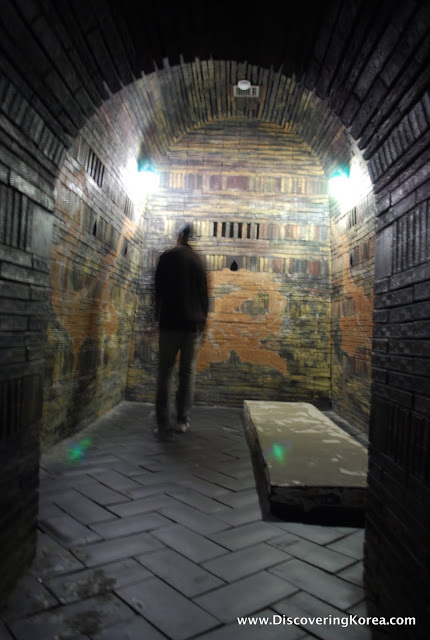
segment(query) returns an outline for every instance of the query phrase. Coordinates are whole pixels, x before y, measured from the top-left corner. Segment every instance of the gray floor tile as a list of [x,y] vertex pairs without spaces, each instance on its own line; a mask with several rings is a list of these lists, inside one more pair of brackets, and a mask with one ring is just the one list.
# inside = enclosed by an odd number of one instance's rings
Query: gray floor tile
[[169,468],[168,470],[160,471],[155,473],[147,474],[141,478],[137,476],[135,479],[145,487],[157,486],[155,487],[166,485],[173,487],[178,485],[178,480],[182,480],[191,479],[192,474],[182,469],[179,476],[178,470]]
[[200,478],[196,477],[192,477],[191,479],[181,480],[179,484],[184,487],[188,487],[206,496],[216,498],[223,502],[225,496],[230,496],[233,492],[223,487],[204,480]]
[[356,532],[345,537],[327,546],[329,548],[349,556],[356,559],[361,560],[364,554],[364,531],[360,530]]
[[[132,478],[128,477],[128,474],[119,473],[117,469],[122,467],[115,465],[115,468],[104,471],[102,471],[91,474],[98,481],[112,490],[118,492],[124,493],[131,489],[139,487],[139,483],[134,481]],[[126,465],[126,471],[133,473],[134,467],[129,468],[129,465]],[[141,473],[141,469],[139,469],[139,473]]]
[[188,558],[194,562],[199,563],[227,553],[225,548],[190,530],[178,524],[163,528],[153,532],[153,535],[167,545]]
[[93,501],[102,506],[123,502],[128,500],[127,496],[111,489],[94,478],[89,478],[74,484],[74,488],[88,498]]
[[[218,471],[237,479],[249,478],[253,476],[253,469],[251,461],[247,460],[237,460],[233,462],[230,457],[225,456],[224,461],[219,462],[215,461],[214,463],[211,461],[207,463],[206,468]],[[243,455],[247,455],[245,451]]]
[[3,609],[4,603],[2,603],[2,616],[5,621],[13,620],[26,617],[54,606],[58,605],[58,601],[48,590],[41,581],[34,576],[26,574],[18,583],[8,600],[5,608]]
[[204,535],[224,530],[230,526],[227,523],[213,517],[183,503],[175,499],[175,504],[166,506],[159,509],[159,512],[177,523],[185,525],[192,530]]
[[227,582],[231,582],[260,571],[267,568],[284,562],[291,558],[289,555],[265,543],[261,543],[251,547],[234,552],[204,563],[204,567]]
[[[369,627],[351,625],[345,626],[349,621],[348,614],[338,609],[303,591],[301,591],[279,602],[272,607],[274,610],[288,617],[300,617],[310,618],[312,619],[305,624],[299,624],[305,629],[314,636],[322,640],[373,640]],[[312,618],[326,618],[326,621],[322,620],[323,624],[317,624]]]
[[111,512],[100,506],[91,500],[74,490],[70,490],[55,497],[54,502],[70,515],[77,520],[84,524],[88,524],[107,520],[115,518],[114,517]]
[[128,620],[120,624],[115,625],[93,636],[93,640],[166,640],[165,635],[160,633],[159,631],[143,618],[139,616],[137,616],[131,620]]
[[219,628],[199,636],[198,640],[303,640],[306,636],[306,631],[294,625],[288,626],[280,623],[281,615],[269,609],[264,609],[251,616],[257,620],[256,624],[247,623],[241,624],[236,621],[231,624],[226,624]]
[[62,516],[66,513],[50,500],[46,500],[43,496],[40,496],[39,503],[39,520],[43,520],[47,518],[50,518],[58,516]]
[[142,457],[139,462],[139,468],[141,469],[140,474],[142,474],[142,470],[153,472],[157,472],[164,469],[164,465],[158,460],[152,456],[148,457]]
[[158,493],[156,494],[152,494],[147,497],[131,500],[129,502],[120,504],[110,507],[110,510],[117,515],[121,517],[126,517],[151,511],[157,511],[164,506],[174,505],[175,501],[171,497],[166,495],[163,493]]
[[207,469],[201,469],[197,471],[194,471],[194,475],[199,478],[219,486],[225,488],[235,491],[245,490],[246,489],[255,487],[255,481],[253,476],[239,480],[213,470]]
[[159,577],[186,596],[191,597],[201,594],[224,584],[224,582],[207,571],[203,568],[187,559],[183,556],[171,549],[166,549],[149,553],[142,556],[138,556],[137,560]]
[[120,518],[113,521],[91,525],[92,529],[103,538],[107,539],[114,538],[151,530],[159,527],[166,526],[171,524],[171,520],[155,512],[148,512],[128,517]]
[[68,545],[74,545],[94,542],[100,540],[100,536],[96,533],[67,514],[62,511],[62,514],[52,517],[40,517],[40,527],[62,543]]
[[274,538],[269,540],[268,543],[269,544],[287,552],[288,552],[288,547],[297,542],[304,539],[286,531],[279,537]]
[[287,596],[297,591],[297,587],[280,578],[264,571],[243,579],[196,598],[195,602],[223,622],[231,622],[239,616],[246,616]]
[[301,560],[294,559],[269,570],[276,575],[280,576],[287,580],[301,589],[330,604],[344,610],[361,601],[364,597],[364,591],[359,587],[336,576],[327,573]]
[[359,533],[359,532],[363,533],[363,531],[364,531],[362,527],[339,527],[339,526],[335,528],[344,536],[348,535],[352,533]]
[[296,626],[286,626],[279,623],[280,615],[269,609],[267,609],[254,614],[262,621],[256,624],[240,624],[236,621],[231,624],[224,625],[199,637],[198,640],[304,640],[306,632],[302,629]]
[[111,626],[119,621],[125,621],[135,616],[130,608],[114,595],[110,595],[97,598],[93,598],[42,613],[29,618],[11,623],[11,629],[17,640],[54,640],[78,637],[78,634],[87,635],[93,635],[105,627]]
[[178,486],[173,483],[164,482],[166,483],[159,483],[161,484],[154,483],[148,486],[143,486],[145,485],[139,483],[138,486],[128,490],[126,495],[133,500],[137,500],[163,494],[170,491]]
[[47,580],[47,584],[49,588],[62,603],[69,603],[86,598],[99,595],[113,590],[115,588],[127,585],[136,582],[141,582],[142,580],[152,576],[152,574],[134,559],[129,558],[125,560],[95,568],[72,573]]
[[341,571],[337,572],[337,575],[342,578],[359,586],[363,586],[363,563],[360,561]]
[[117,593],[147,620],[158,629],[173,640],[184,640],[214,627],[218,624],[217,620],[208,613],[157,578],[152,578],[141,583],[119,589]]
[[[360,566],[355,557],[362,552],[361,529],[346,527],[325,527],[278,521],[262,522],[248,449],[239,423],[240,411],[196,407],[196,429],[170,447],[154,441],[148,425],[149,406],[125,402],[98,422],[89,457],[74,466],[66,465],[64,455],[44,461],[40,492],[40,514],[52,534],[40,533],[37,558],[29,574],[35,581],[29,604],[23,591],[12,608],[18,634],[14,640],[52,640],[59,637],[70,640],[152,640],[180,637],[202,640],[302,640],[309,636],[330,640],[368,640],[368,630],[310,626],[305,629],[292,625],[238,625],[234,615],[269,614],[278,606],[288,615],[293,611],[340,613],[340,601],[346,611],[363,613]],[[87,569],[70,550],[71,541],[86,540],[73,551],[89,564]],[[126,592],[130,606],[119,599],[111,599],[113,589]],[[6,628],[0,624],[0,640],[12,640]],[[217,615],[196,605],[202,597]],[[60,604],[51,609],[56,600],[42,599],[45,592],[60,599]],[[102,535],[107,540],[88,542],[88,535]],[[137,614],[144,606],[148,609],[147,619]],[[352,564],[338,568],[339,557]],[[292,560],[289,549],[295,548],[296,558]],[[332,576],[320,567],[338,572]],[[309,593],[296,592],[302,585]],[[219,622],[217,614],[230,622]]]
[[350,556],[346,556],[331,549],[311,542],[307,540],[300,540],[299,542],[291,544],[288,548],[288,553],[297,558],[304,560],[309,563],[324,570],[335,573],[346,567],[351,565],[354,561]]
[[163,545],[155,538],[146,532],[137,534],[116,539],[78,547],[74,551],[75,554],[86,566],[90,567],[137,555],[146,552],[161,548]]
[[38,537],[36,557],[31,566],[30,573],[38,578],[43,577],[50,576],[71,571],[85,568],[83,564],[69,551],[56,542],[48,535],[39,531]]
[[293,534],[319,544],[326,545],[338,539],[343,535],[339,529],[335,527],[330,527],[291,522],[276,522],[275,524],[280,528]]
[[348,612],[354,615],[356,615],[360,617],[366,617],[369,615],[368,610],[367,604],[365,600],[363,600],[363,601],[355,605],[349,609],[348,608]]
[[238,526],[252,522],[262,521],[262,517],[260,507],[257,505],[252,504],[241,508],[224,508],[223,510],[216,513],[216,517],[226,522],[232,526]]
[[209,536],[214,542],[234,551],[278,536],[279,531],[269,523],[263,522],[256,522],[215,534]]
[[227,492],[223,495],[218,498],[220,502],[224,503],[228,506],[235,508],[240,508],[245,507],[250,505],[259,506],[259,502],[258,495],[255,489],[249,490],[234,492]]
[[205,513],[211,514],[212,513],[217,513],[218,518],[218,512],[226,508],[224,504],[218,501],[203,495],[200,493],[189,488],[180,487],[176,486],[165,492],[172,497],[180,501]]
[[127,477],[132,478],[135,476],[142,474],[143,468],[135,464],[126,462],[122,460],[118,460],[118,462],[114,463],[109,471],[114,471],[119,473]]

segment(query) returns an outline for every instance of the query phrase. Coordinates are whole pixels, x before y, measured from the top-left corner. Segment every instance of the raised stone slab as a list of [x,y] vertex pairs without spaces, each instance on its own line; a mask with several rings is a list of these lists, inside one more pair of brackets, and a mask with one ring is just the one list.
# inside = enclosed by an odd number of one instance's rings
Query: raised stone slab
[[367,452],[363,446],[310,403],[300,402],[267,402],[246,400],[244,404],[244,421],[246,435],[251,452],[263,516],[267,517],[272,514],[285,520],[314,523],[363,526],[366,500]]

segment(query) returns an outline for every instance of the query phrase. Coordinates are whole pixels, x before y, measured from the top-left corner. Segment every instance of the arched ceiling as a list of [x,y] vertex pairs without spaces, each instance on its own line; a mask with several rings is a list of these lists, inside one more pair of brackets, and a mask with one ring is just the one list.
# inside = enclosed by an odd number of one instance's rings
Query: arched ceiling
[[[348,164],[351,158],[358,150],[350,134],[327,104],[293,78],[288,78],[279,72],[245,64],[240,65],[233,61],[217,60],[202,61],[196,60],[191,63],[182,62],[173,68],[166,61],[163,69],[144,76],[117,93],[112,101],[110,121],[115,124],[116,117],[113,112],[122,104],[122,108],[133,115],[139,129],[135,129],[140,153],[148,157],[156,163],[160,163],[170,148],[188,132],[211,123],[237,119],[276,125],[272,132],[293,134],[305,142],[328,175],[336,166]],[[233,87],[241,77],[247,76],[259,89],[259,98],[236,98],[233,94]],[[103,105],[103,112],[110,111],[109,101]],[[113,137],[115,132],[111,126]]]
[[[327,172],[357,153],[353,140],[370,157],[390,132],[385,117],[408,104],[408,86],[426,90],[425,62],[428,57],[428,4],[413,0],[294,0],[253,7],[243,1],[209,3],[195,0],[137,3],[133,0],[9,0],[1,4],[0,25],[1,70],[21,91],[61,143],[69,147],[75,136],[100,106],[119,94],[129,100],[139,131],[150,153],[158,157],[187,130],[216,119],[242,117],[270,122],[301,137],[309,145]],[[261,98],[253,104],[231,99],[232,84],[244,77],[261,87]]]

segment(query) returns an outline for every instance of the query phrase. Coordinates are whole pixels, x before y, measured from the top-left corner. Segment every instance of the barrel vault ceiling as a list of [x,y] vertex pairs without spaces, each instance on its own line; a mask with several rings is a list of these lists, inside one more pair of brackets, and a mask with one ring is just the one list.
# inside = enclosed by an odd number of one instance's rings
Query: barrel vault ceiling
[[[392,73],[411,58],[407,35],[409,27],[417,43],[426,36],[418,33],[420,3],[397,0],[378,2],[371,0],[287,0],[283,3],[269,3],[253,8],[245,2],[139,2],[127,0],[11,0],[2,6],[1,33],[10,76],[12,71],[24,80],[42,115],[54,116],[59,130],[55,132],[69,147],[78,132],[99,107],[115,95],[125,99],[136,123],[136,133],[155,160],[160,160],[169,148],[189,130],[216,120],[237,118],[268,122],[297,135],[306,142],[328,174],[339,164],[347,163],[353,154],[377,144],[378,109],[364,105],[364,98],[372,90],[375,74],[389,61]],[[261,91],[258,99],[233,98],[232,89],[239,79],[247,79]],[[404,48],[397,59],[392,53],[404,31]]]

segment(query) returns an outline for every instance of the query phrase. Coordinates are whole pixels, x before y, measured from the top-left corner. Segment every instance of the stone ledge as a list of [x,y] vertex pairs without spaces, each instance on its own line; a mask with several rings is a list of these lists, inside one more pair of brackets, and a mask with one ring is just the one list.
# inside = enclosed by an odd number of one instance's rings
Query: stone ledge
[[251,453],[262,512],[265,519],[275,516],[284,520],[311,523],[362,526],[364,521],[367,487],[367,451],[362,445],[311,404],[302,402],[267,402],[246,400],[244,404],[243,416],[246,436]]

